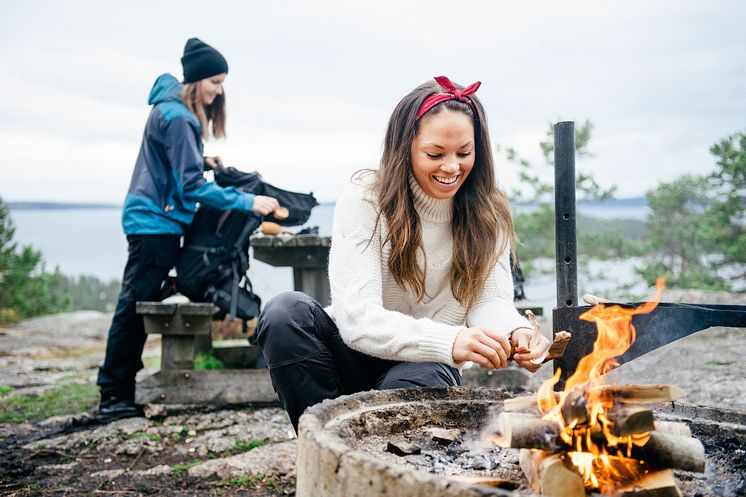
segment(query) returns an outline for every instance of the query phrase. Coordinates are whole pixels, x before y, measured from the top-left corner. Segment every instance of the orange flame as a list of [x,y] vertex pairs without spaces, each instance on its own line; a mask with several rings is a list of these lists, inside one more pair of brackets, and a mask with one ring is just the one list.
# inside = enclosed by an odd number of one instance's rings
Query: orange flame
[[[557,397],[552,390],[561,375],[558,369],[554,377],[544,382],[537,393],[538,406],[544,417],[558,423],[560,427],[560,434],[565,443],[574,448],[567,456],[583,477],[587,488],[599,489],[603,492],[612,491],[617,485],[637,478],[647,471],[644,463],[630,458],[633,446],[642,446],[649,440],[650,433],[616,437],[613,433],[613,423],[606,415],[613,406],[613,400],[603,396],[603,389],[593,389],[605,383],[605,374],[618,365],[616,359],[629,349],[636,337],[636,331],[632,323],[633,315],[652,313],[659,301],[664,287],[664,279],[656,281],[656,293],[653,299],[635,308],[625,308],[618,305],[598,304],[580,316],[584,321],[595,322],[598,332],[592,352],[581,359],[576,370],[567,380],[563,391]],[[581,397],[583,417],[588,416],[582,422],[575,419],[565,419],[563,408],[568,397],[570,402]]]

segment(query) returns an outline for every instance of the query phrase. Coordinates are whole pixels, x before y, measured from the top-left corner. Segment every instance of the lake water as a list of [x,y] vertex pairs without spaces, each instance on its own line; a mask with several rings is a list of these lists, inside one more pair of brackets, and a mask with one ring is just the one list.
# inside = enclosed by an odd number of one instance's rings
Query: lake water
[[[120,224],[121,211],[117,208],[105,209],[71,209],[59,210],[37,209],[17,209],[10,212],[16,229],[15,240],[21,245],[29,244],[43,253],[47,269],[52,269],[57,266],[64,273],[70,275],[90,274],[104,280],[120,279],[127,256],[127,243]],[[252,261],[249,274],[256,293],[266,300],[283,291],[292,289],[292,268],[276,268],[258,261]],[[578,213],[604,219],[623,218],[643,220],[647,213],[647,206],[588,206],[578,205]],[[549,274],[545,276],[535,276],[526,284],[526,291],[530,299],[549,306],[553,305],[555,292],[553,275]],[[315,208],[306,226],[318,226],[321,235],[331,235],[334,204],[323,204]],[[626,261],[615,267],[608,264],[597,271],[614,274],[628,274],[632,272],[632,262]],[[546,261],[547,266],[551,273],[552,261]]]

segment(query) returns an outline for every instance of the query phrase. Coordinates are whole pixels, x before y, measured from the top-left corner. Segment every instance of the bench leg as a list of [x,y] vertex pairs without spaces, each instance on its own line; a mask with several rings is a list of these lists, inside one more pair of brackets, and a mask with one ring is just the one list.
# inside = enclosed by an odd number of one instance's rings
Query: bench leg
[[321,268],[293,268],[294,285],[294,289],[305,293],[313,298],[324,307],[330,305],[330,289],[326,267]]
[[166,335],[162,337],[162,347],[161,370],[180,369],[194,369],[195,361],[195,336]]

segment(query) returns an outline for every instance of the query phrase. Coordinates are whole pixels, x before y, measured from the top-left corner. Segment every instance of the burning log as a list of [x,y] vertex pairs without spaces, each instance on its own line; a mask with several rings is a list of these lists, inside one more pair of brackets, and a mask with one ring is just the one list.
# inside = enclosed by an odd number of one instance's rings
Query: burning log
[[632,451],[632,457],[637,459],[644,460],[654,467],[680,469],[695,472],[704,472],[705,466],[705,456],[704,447],[700,440],[690,437],[666,433],[660,433],[654,431],[645,445],[641,447],[635,447]]
[[613,422],[612,429],[612,433],[617,436],[625,436],[644,433],[653,431],[655,427],[652,411],[648,409],[638,406],[633,406],[617,405],[610,409],[606,416],[608,420]]
[[671,402],[685,396],[684,391],[675,385],[605,385],[588,388],[588,395],[598,395],[599,399],[612,400],[628,404],[647,404]]
[[[652,431],[649,439],[642,447],[632,446],[629,457],[645,461],[654,467],[680,469],[688,471],[703,472],[705,463],[704,447],[698,439],[675,434]],[[500,446],[525,449],[533,448],[551,452],[562,450],[569,451],[575,448],[565,444],[560,435],[560,427],[556,422],[528,414],[502,412],[497,421],[500,436],[496,441]],[[591,437],[596,444],[602,445],[604,440],[602,430],[599,428],[592,431]],[[626,445],[617,449],[606,447],[609,452],[619,451],[624,456]]]
[[527,449],[521,449],[519,459],[519,463],[531,486],[537,493],[554,497],[585,497],[585,490],[583,479],[579,473],[567,465],[560,455],[542,451],[535,451]]
[[[626,404],[648,404],[672,402],[684,396],[683,390],[674,385],[628,385],[604,385],[592,387],[584,391],[586,396],[593,395],[608,401],[615,401]],[[538,406],[537,396],[534,394],[505,400],[503,408],[506,411],[517,411]],[[560,396],[558,392],[553,393],[555,400],[559,403]]]
[[569,392],[561,407],[561,412],[565,425],[572,427],[573,426],[589,423],[589,414],[586,400],[583,389],[582,387],[578,386]]
[[632,483],[619,489],[618,497],[683,497],[679,489],[673,476],[673,472],[669,469],[665,469],[649,473]]
[[564,444],[560,437],[560,426],[555,422],[542,419],[536,416],[504,412],[498,416],[497,424],[500,436],[495,442],[504,447],[541,449],[547,451],[554,451],[564,448]]

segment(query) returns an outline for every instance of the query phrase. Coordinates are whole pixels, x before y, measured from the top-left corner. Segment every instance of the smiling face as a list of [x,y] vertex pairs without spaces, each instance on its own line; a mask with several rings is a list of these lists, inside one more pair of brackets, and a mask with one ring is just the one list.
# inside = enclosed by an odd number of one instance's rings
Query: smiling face
[[436,199],[445,199],[453,197],[467,178],[475,163],[475,150],[474,127],[471,117],[462,112],[444,110],[436,114],[423,117],[419,124],[419,129],[411,146],[411,161],[413,174],[418,184],[427,195]]
[[223,84],[226,77],[226,73],[222,73],[217,75],[206,78],[199,81],[199,98],[202,104],[206,106],[211,105],[217,96],[223,93]]

